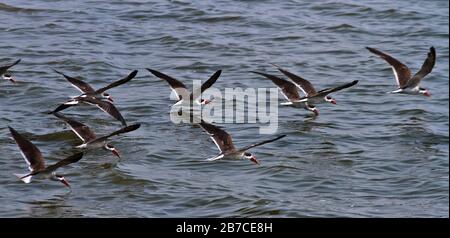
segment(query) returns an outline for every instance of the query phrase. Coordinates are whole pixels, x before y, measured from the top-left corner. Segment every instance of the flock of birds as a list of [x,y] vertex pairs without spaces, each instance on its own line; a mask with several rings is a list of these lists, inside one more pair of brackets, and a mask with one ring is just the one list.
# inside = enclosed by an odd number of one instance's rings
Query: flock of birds
[[[18,146],[23,157],[28,165],[30,172],[23,174],[14,174],[27,184],[34,178],[48,179],[59,181],[70,188],[69,184],[63,176],[56,173],[57,168],[77,162],[82,158],[86,150],[102,148],[111,152],[120,159],[120,155],[117,149],[108,142],[111,137],[137,130],[141,124],[127,125],[126,121],[113,103],[113,99],[106,91],[128,82],[135,77],[138,71],[134,70],[127,76],[102,88],[96,90],[87,83],[81,80],[67,75],[58,71],[53,70],[61,75],[82,93],[61,104],[55,109],[49,113],[66,123],[81,140],[82,144],[75,147],[82,151],[51,165],[46,166],[40,150],[31,142],[13,128],[9,127],[12,136]],[[319,111],[315,105],[328,102],[336,105],[336,100],[328,95],[334,92],[357,85],[357,80],[334,87],[317,91],[311,82],[278,66],[274,65],[281,73],[292,81],[289,81],[270,74],[251,71],[270,80],[281,90],[287,101],[280,104],[304,109],[313,112],[316,117]],[[398,88],[390,93],[397,93],[430,96],[428,90],[419,86],[421,80],[432,71],[436,60],[436,53],[434,47],[430,48],[427,57],[419,71],[413,75],[408,67],[393,57],[376,49],[367,47],[370,52],[382,58],[392,67]],[[60,113],[64,109],[81,104],[94,105],[117,120],[121,122],[122,128],[104,136],[99,137],[87,126]],[[239,149],[234,146],[231,135],[219,127],[201,120],[198,124],[211,138],[221,152],[216,156],[206,160],[211,161],[222,159],[247,159],[258,165],[259,163],[254,155],[247,151],[251,148],[275,141],[286,136],[282,135],[275,138],[250,145]],[[192,106],[191,103],[202,105],[210,103],[209,99],[194,98],[194,95],[200,95],[214,84],[221,74],[221,70],[216,71],[199,89],[191,93],[183,83],[167,75],[153,69],[146,69],[153,75],[167,82],[178,98],[176,105],[185,105]],[[14,76],[8,70],[19,63],[20,59],[12,64],[0,67],[0,75],[11,82],[16,83]],[[304,96],[300,96],[299,89],[303,92]]]

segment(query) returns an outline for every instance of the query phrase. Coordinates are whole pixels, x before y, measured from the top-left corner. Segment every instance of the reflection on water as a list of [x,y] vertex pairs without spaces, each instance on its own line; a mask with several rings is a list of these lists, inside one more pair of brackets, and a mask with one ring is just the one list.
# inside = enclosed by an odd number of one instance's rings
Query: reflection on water
[[27,202],[28,208],[27,217],[79,217],[83,216],[81,211],[77,211],[73,206],[67,205],[69,204],[65,201],[71,198],[72,192],[71,190],[66,191],[68,192],[58,195],[53,195],[53,197],[45,200],[38,200]]

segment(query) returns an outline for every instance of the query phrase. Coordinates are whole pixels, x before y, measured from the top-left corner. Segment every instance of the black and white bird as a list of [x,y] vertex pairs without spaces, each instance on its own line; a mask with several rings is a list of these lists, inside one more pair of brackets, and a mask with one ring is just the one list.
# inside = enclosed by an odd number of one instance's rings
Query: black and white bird
[[252,148],[258,146],[278,140],[286,136],[287,135],[281,135],[273,139],[267,140],[257,143],[238,149],[234,145],[232,141],[231,135],[226,132],[220,128],[214,125],[202,121],[199,125],[204,131],[208,133],[213,141],[216,145],[220,152],[217,156],[207,159],[207,161],[213,161],[223,159],[246,159],[256,164],[260,164],[259,163],[255,156],[251,153],[247,151]]
[[53,113],[56,117],[68,124],[71,129],[83,142],[81,145],[76,146],[76,148],[85,149],[92,149],[103,148],[112,152],[116,157],[120,158],[119,152],[114,146],[107,142],[108,139],[113,136],[130,132],[135,130],[139,128],[141,124],[136,124],[125,127],[119,130],[102,137],[97,137],[95,133],[87,126],[79,122],[69,118],[59,113]]
[[314,105],[310,105],[306,102],[302,101],[300,101],[302,98],[299,93],[298,91],[299,89],[297,85],[289,81],[285,80],[273,75],[254,71],[252,71],[253,73],[261,75],[269,79],[280,89],[282,94],[287,100],[287,102],[283,102],[279,104],[281,105],[288,106],[292,106],[298,108],[304,108],[304,109],[312,112],[316,115],[318,115],[318,111],[316,107]]
[[337,86],[324,89],[317,91],[314,87],[311,82],[280,67],[276,65],[274,65],[278,70],[290,79],[302,90],[305,95],[301,100],[310,104],[316,104],[328,102],[329,103],[336,104],[336,100],[327,95],[334,92],[339,91],[343,89],[348,88],[357,84],[359,80],[354,80],[354,81]]
[[14,76],[9,72],[8,71],[9,69],[15,65],[17,65],[21,60],[22,59],[18,59],[18,60],[11,64],[3,66],[0,66],[0,75],[3,79],[8,80],[13,83],[16,83]]
[[138,71],[136,70],[132,71],[129,75],[102,88],[96,90],[87,83],[77,78],[72,77],[54,69],[53,69],[56,73],[60,74],[66,78],[66,80],[70,82],[70,84],[82,93],[80,96],[74,97],[72,98],[87,97],[93,97],[97,99],[102,99],[108,100],[111,102],[113,102],[112,96],[108,93],[106,91],[112,88],[119,86],[128,82],[136,76]]
[[61,111],[65,109],[76,105],[83,104],[87,104],[96,106],[103,111],[122,123],[123,126],[126,126],[126,121],[116,107],[114,106],[112,98],[106,91],[112,88],[116,87],[129,81],[135,77],[138,71],[136,69],[127,76],[100,89],[95,90],[88,84],[79,79],[68,76],[54,69],[54,71],[64,76],[71,84],[73,86],[83,93],[79,96],[74,97],[64,103],[59,105],[55,110],[49,112],[49,114]]
[[9,126],[9,129],[14,139],[20,150],[21,154],[25,160],[29,167],[30,172],[25,174],[14,174],[18,177],[25,183],[30,183],[32,178],[45,179],[50,179],[54,181],[59,181],[69,188],[70,186],[66,179],[61,175],[56,173],[56,170],[61,167],[73,163],[78,162],[83,156],[83,152],[78,153],[73,155],[54,164],[46,166],[42,155],[39,149],[35,145],[20,134],[15,130]]
[[60,104],[57,108],[52,111],[48,112],[48,114],[50,114],[58,112],[70,107],[77,105],[84,104],[93,105],[97,107],[112,117],[119,121],[120,121],[123,126],[126,126],[127,124],[125,120],[119,111],[115,106],[114,104],[108,101],[104,101],[93,97],[78,97],[70,100],[62,104]]
[[207,99],[201,99],[201,95],[204,91],[212,86],[216,82],[220,75],[222,71],[220,70],[216,71],[206,82],[201,85],[200,89],[195,89],[191,94],[183,83],[176,79],[160,72],[152,69],[147,68],[148,71],[157,77],[166,81],[176,95],[178,101],[175,105],[185,104],[190,106],[190,102],[194,101],[197,105],[204,105],[210,103],[211,101]]
[[[353,86],[358,83],[358,80],[355,80],[349,83],[344,84],[334,87],[327,88],[319,91],[317,91],[309,81],[296,75],[277,66],[278,70],[279,70],[289,78],[292,82],[287,81],[280,78],[276,76],[264,73],[258,72],[252,72],[264,76],[269,79],[275,84],[276,84],[288,101],[289,102],[281,103],[281,105],[291,105],[295,107],[302,107],[307,110],[312,111],[315,115],[319,114],[318,110],[314,104],[318,104],[328,102],[336,105],[336,100],[329,96],[328,94]],[[306,95],[301,97],[297,90],[299,89]]]
[[396,82],[398,86],[398,89],[391,92],[392,93],[412,94],[415,95],[421,94],[429,97],[430,95],[428,90],[424,88],[420,87],[420,83],[423,78],[431,72],[435,64],[436,58],[436,52],[434,47],[430,47],[427,57],[422,66],[420,70],[414,75],[412,75],[411,70],[407,66],[391,56],[376,49],[370,47],[366,47],[370,52],[385,60],[392,67]]

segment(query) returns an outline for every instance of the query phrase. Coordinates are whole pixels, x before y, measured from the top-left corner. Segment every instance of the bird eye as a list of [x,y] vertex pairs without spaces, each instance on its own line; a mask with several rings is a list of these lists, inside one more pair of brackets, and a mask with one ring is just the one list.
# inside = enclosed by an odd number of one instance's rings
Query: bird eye
[[251,153],[245,152],[244,155],[248,157],[249,156],[251,156]]

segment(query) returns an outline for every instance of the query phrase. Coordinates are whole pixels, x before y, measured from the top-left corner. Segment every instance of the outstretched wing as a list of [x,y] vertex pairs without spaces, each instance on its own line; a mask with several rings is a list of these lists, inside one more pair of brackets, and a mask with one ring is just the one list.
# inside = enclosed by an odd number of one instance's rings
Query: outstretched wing
[[111,103],[107,101],[98,100],[98,99],[90,97],[80,97],[79,100],[82,101],[83,101],[89,104],[95,105],[103,111],[122,123],[122,125],[126,126],[126,121],[116,107]]
[[280,67],[276,65],[273,65],[278,68],[277,69],[293,81],[306,95],[307,96],[313,95],[317,92],[316,91],[312,84],[307,80],[303,78],[288,71],[283,69]]
[[409,68],[405,65],[396,59],[391,56],[371,47],[366,47],[369,51],[383,59],[388,63],[390,64],[393,70],[398,87],[401,88],[405,86],[408,81],[411,77],[411,72]]
[[422,79],[431,72],[435,64],[436,58],[436,52],[434,47],[431,47],[427,57],[422,66],[420,70],[409,80],[405,86],[406,87],[414,87],[418,86],[421,80]]
[[136,130],[140,127],[140,124],[134,124],[122,128],[108,135],[97,138],[95,141],[103,141],[110,137],[117,135],[118,135],[130,132]]
[[271,80],[281,91],[284,97],[289,101],[297,101],[301,98],[298,92],[298,87],[293,83],[282,79],[273,75],[268,74],[254,71],[250,71],[252,72],[263,76]]
[[354,81],[336,87],[324,89],[319,91],[314,97],[323,97],[331,93],[342,90],[343,89],[348,88],[355,85],[359,82],[358,80],[354,80]]
[[221,72],[223,71],[219,70],[215,72],[206,82],[201,85],[200,89],[194,89],[190,96],[190,97],[192,100],[197,98],[193,98],[195,96],[199,97],[204,91],[212,86],[217,80],[221,74]]
[[251,148],[265,144],[273,142],[282,138],[286,136],[287,135],[282,135],[280,136],[279,136],[273,139],[267,140],[257,143],[247,146],[239,150],[240,151],[245,151]]
[[236,150],[233,144],[231,136],[226,132],[218,127],[214,125],[207,123],[202,120],[200,124],[199,125],[204,131],[208,133],[220,151],[221,153],[232,150]]
[[84,142],[88,142],[95,139],[96,137],[95,133],[87,126],[82,123],[79,122],[69,118],[61,114],[56,112],[57,113],[53,113],[56,117],[62,120],[68,124],[73,132]]
[[136,76],[138,71],[136,70],[134,70],[127,76],[117,81],[110,84],[105,87],[101,88],[96,91],[97,94],[100,94],[110,89],[118,86],[128,82]]
[[49,171],[54,171],[60,167],[73,163],[77,162],[83,157],[84,153],[82,152],[75,154],[60,161],[47,167],[46,170]]
[[82,93],[87,94],[91,94],[95,93],[95,91],[90,85],[83,81],[79,79],[65,75],[65,74],[54,69],[53,69],[56,73],[60,74],[66,78],[71,84],[71,85],[77,89]]
[[190,95],[188,91],[186,86],[181,82],[167,75],[155,70],[147,68],[147,70],[157,77],[166,81],[167,81],[171,88],[176,94],[179,100],[183,99],[183,96],[188,97],[186,96]]
[[32,143],[23,136],[17,132],[17,131],[10,127],[8,127],[17,145],[18,145],[22,155],[28,165],[31,172],[40,170],[45,169],[45,163],[41,153],[39,149]]

